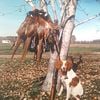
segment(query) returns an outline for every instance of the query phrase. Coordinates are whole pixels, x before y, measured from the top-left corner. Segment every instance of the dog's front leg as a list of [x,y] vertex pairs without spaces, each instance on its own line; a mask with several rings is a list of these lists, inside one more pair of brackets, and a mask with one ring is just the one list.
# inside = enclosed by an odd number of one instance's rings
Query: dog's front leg
[[66,88],[67,92],[66,90],[66,97],[67,95],[66,100],[69,100],[71,93],[71,87],[69,87],[69,85],[66,86],[67,90]]
[[63,85],[61,85],[58,95],[59,97],[63,91],[63,87],[64,89]]

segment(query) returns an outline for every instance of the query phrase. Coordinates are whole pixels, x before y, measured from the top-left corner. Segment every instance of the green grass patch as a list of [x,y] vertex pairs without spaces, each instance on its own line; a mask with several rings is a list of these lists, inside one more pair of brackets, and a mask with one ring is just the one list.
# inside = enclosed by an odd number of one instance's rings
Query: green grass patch
[[91,48],[87,47],[70,47],[69,52],[70,53],[85,53],[96,52],[100,52],[100,48],[90,47]]
[[[0,55],[8,55],[12,54],[13,49],[12,51],[11,46],[10,44],[2,44],[1,42],[0,47]],[[22,46],[20,46],[17,51],[16,54],[20,54],[22,51]]]
[[[83,46],[82,44],[77,44],[77,45],[75,44],[75,45],[73,45],[73,47],[70,47],[69,51],[70,53],[91,53],[91,52],[100,52],[100,46],[97,45],[97,44],[93,44],[93,45],[92,44],[90,45],[90,44],[84,44]],[[10,49],[11,48],[11,44],[0,44],[0,55],[11,55],[13,50]],[[22,46],[20,46],[17,51],[16,54],[22,54],[23,50]],[[96,45],[97,45],[97,46]]]

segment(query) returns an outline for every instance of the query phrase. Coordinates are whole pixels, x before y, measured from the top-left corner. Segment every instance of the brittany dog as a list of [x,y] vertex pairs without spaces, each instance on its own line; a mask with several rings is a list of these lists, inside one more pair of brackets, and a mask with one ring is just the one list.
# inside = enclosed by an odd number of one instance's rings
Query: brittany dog
[[60,79],[60,86],[61,84],[60,89],[58,95],[59,97],[62,93],[64,88],[66,89],[66,100],[69,100],[71,96],[72,95],[75,99],[76,100],[80,100],[81,96],[82,94],[83,96],[83,88],[80,80],[79,79],[79,78],[73,70],[72,68],[73,64],[71,57],[68,57],[67,60],[62,60],[62,61],[59,59],[58,58],[56,62],[55,63],[55,67],[60,68],[60,74],[61,72],[60,76],[61,74]]

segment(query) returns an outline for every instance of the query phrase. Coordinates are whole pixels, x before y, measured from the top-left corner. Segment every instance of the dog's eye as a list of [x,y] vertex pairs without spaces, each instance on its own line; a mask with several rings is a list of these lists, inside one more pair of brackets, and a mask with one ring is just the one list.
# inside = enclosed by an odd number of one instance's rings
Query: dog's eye
[[70,65],[66,62],[65,65],[67,69],[67,65],[68,66]]
[[70,70],[72,66],[72,63],[68,62],[66,62],[65,65],[68,71],[69,70]]

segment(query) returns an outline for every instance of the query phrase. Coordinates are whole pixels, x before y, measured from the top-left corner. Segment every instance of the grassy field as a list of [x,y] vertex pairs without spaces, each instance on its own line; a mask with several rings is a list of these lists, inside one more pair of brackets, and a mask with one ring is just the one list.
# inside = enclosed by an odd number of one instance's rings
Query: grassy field
[[[87,53],[96,52],[100,52],[100,45],[98,44],[71,44],[70,46],[69,53]],[[12,50],[11,49],[10,50],[11,46],[10,44],[0,44],[0,55],[11,55],[12,54]],[[21,54],[22,52],[22,46],[19,46],[21,47],[17,50],[16,54]]]
[[[12,44],[4,44],[0,43],[0,55],[11,55],[12,54],[11,45]],[[16,53],[16,54],[20,54],[22,51],[22,46],[20,46]]]
[[96,52],[100,52],[100,44],[71,44],[70,47],[69,51],[71,52],[69,53],[89,53]]

